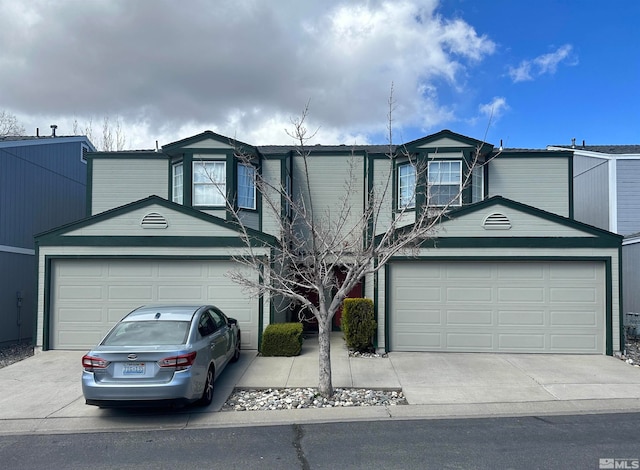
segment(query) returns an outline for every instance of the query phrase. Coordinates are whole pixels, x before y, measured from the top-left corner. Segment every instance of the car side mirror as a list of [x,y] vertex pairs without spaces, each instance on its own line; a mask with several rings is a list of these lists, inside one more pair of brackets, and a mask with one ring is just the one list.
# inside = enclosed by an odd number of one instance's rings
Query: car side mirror
[[233,318],[228,318],[227,321],[228,319],[228,324],[231,325],[237,325],[237,320]]

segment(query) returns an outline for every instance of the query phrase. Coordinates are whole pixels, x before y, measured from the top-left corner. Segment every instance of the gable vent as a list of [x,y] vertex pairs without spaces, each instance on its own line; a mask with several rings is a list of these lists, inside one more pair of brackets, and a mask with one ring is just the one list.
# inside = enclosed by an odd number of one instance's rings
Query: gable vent
[[168,227],[168,223],[165,217],[160,214],[155,212],[151,212],[143,217],[140,224],[142,228],[149,229],[163,229]]
[[483,228],[488,229],[507,230],[511,228],[511,223],[509,219],[506,215],[499,213],[493,213],[488,216],[484,219]]

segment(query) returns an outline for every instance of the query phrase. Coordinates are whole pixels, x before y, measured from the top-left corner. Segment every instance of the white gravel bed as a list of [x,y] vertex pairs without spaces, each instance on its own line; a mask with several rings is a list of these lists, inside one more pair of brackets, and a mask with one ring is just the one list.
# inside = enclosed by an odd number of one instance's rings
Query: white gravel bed
[[384,406],[407,405],[406,400],[402,392],[397,390],[382,390],[335,388],[333,397],[328,398],[322,397],[315,388],[285,388],[283,389],[269,389],[235,390],[222,407],[222,411],[256,411],[294,409],[369,406]]

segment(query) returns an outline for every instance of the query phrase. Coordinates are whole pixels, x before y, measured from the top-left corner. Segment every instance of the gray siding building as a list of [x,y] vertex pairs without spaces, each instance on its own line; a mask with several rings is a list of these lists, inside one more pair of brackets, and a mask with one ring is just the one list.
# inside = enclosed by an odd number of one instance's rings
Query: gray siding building
[[0,345],[14,342],[32,340],[35,326],[37,283],[37,275],[34,241],[34,235],[52,228],[81,219],[86,215],[86,152],[96,150],[85,136],[61,137],[0,137]]
[[640,145],[603,145],[583,146],[555,146],[547,148],[554,150],[572,150],[574,154],[573,176],[574,194],[574,215],[576,220],[625,236],[622,251],[622,306],[624,314],[640,313],[640,236]]

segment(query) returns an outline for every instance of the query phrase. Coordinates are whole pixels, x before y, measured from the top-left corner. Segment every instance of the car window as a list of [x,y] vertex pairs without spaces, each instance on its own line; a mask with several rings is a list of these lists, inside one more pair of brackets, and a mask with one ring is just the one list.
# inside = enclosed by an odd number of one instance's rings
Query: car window
[[210,335],[216,330],[216,326],[214,321],[211,317],[209,311],[205,311],[201,316],[198,325],[198,330],[200,334],[204,337]]
[[221,328],[227,325],[226,319],[225,319],[223,314],[222,313],[217,311],[211,310],[210,312],[213,318],[216,325],[216,328]]
[[116,326],[103,341],[102,345],[108,346],[149,345],[174,345],[186,343],[190,322],[180,321],[160,321],[152,320],[150,321],[136,321],[120,322]]

